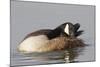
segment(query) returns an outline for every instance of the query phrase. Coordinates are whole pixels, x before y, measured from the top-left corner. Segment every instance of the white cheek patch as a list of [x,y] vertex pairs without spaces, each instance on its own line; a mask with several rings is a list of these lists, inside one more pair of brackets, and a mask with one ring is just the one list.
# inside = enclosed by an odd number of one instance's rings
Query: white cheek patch
[[64,30],[65,32],[65,33],[69,35],[69,25],[67,23]]

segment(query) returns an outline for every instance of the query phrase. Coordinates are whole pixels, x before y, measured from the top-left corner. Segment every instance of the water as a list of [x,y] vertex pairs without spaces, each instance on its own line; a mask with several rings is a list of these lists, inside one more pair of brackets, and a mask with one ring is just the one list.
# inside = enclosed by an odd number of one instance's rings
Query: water
[[91,47],[87,46],[88,47],[77,48],[65,50],[57,51],[50,52],[40,53],[35,53],[25,54],[17,52],[14,52],[12,56],[11,54],[11,60],[12,58],[11,65],[14,66],[21,66],[30,65],[28,66],[33,65],[38,65],[47,64],[62,63],[71,63],[80,62],[91,61],[95,61],[93,60],[89,60],[89,56],[86,56],[88,57],[83,59],[85,60],[79,59],[83,57],[84,57],[89,53],[85,51],[90,50],[91,50]]
[[[95,59],[95,31],[94,27],[95,23],[95,8],[94,6],[90,6],[74,5],[56,4],[41,3],[35,2],[29,2],[17,1],[11,0],[11,49],[11,66],[15,66],[34,65],[46,64],[63,63],[70,63],[92,61],[96,60]],[[85,43],[89,45],[83,48],[68,49],[66,50],[58,51],[43,53],[38,53],[24,54],[17,51],[17,47],[21,41],[22,41],[25,36],[31,32],[41,29],[53,29],[63,23],[66,22],[72,22],[73,24],[78,23],[82,24],[81,25],[80,29],[84,30],[84,33],[80,36],[78,37],[81,38],[84,42]]]

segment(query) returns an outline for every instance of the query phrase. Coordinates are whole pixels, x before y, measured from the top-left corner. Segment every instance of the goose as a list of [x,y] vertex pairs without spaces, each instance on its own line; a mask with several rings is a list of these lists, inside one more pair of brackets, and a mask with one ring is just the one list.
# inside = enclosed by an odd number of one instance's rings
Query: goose
[[84,45],[83,40],[78,38],[78,36],[80,36],[82,34],[83,30],[77,30],[80,28],[80,24],[79,23],[73,24],[70,22],[66,22],[60,25],[54,29],[42,29],[31,33],[26,36],[23,41],[19,44],[18,49],[18,51],[26,53],[39,52],[45,52],[58,50],[62,50],[70,48],[81,47],[85,46]]

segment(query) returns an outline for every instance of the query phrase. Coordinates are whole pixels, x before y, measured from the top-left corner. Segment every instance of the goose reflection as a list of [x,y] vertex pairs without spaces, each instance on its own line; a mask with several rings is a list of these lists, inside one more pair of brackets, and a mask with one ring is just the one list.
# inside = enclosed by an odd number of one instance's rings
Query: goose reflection
[[[81,48],[74,48],[60,51],[49,52],[39,53],[35,53],[23,54],[27,57],[32,57],[32,60],[42,61],[43,62],[47,61],[51,61],[53,63],[55,60],[56,62],[57,63],[66,63],[79,62],[74,60],[81,55],[84,50],[84,47]],[[45,62],[47,63],[49,62]],[[58,62],[58,61],[59,61],[60,62]]]
[[81,48],[77,48],[71,49],[66,50],[64,54],[64,59],[66,63],[79,62],[74,60],[81,55],[84,50],[84,47]]

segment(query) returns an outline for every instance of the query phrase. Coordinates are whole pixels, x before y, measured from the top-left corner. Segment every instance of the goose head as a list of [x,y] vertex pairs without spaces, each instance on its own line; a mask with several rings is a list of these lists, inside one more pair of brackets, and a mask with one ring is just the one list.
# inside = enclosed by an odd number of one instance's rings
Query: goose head
[[76,37],[82,34],[83,30],[79,30],[80,26],[80,24],[79,23],[73,24],[69,22],[67,22],[63,24],[56,28],[56,29],[60,30],[60,34],[67,37],[72,38]]

